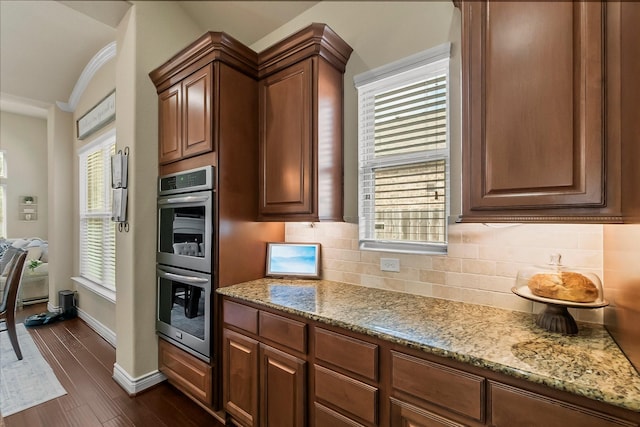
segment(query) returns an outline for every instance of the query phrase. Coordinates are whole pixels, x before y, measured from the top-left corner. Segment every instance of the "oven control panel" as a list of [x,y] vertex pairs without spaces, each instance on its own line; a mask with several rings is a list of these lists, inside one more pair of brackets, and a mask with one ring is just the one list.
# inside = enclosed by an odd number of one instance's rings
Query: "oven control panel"
[[159,195],[163,195],[190,192],[213,189],[214,187],[213,183],[214,169],[213,165],[200,168],[194,169],[163,176],[159,177]]

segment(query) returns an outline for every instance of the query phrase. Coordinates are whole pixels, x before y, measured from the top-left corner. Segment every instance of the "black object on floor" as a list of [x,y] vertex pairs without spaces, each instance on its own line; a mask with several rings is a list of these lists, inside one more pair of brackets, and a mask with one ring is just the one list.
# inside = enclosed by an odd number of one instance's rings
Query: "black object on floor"
[[44,325],[52,323],[65,318],[63,313],[45,312],[33,315],[27,317],[24,322],[24,325],[28,327]]

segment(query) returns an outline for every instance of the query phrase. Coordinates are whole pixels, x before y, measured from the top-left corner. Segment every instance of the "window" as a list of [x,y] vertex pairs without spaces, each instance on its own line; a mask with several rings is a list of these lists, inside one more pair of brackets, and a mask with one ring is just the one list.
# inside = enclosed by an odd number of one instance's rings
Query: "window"
[[81,149],[79,155],[80,192],[79,196],[80,242],[80,277],[115,292],[115,227],[111,220],[110,156],[115,153],[115,130],[104,135]]
[[449,110],[448,92],[450,43],[448,43],[357,76],[354,79],[358,90],[359,198],[360,248],[366,249],[422,253],[447,253],[447,221],[449,210]]
[[6,204],[6,184],[7,172],[6,151],[0,149],[0,238],[6,238],[7,236]]

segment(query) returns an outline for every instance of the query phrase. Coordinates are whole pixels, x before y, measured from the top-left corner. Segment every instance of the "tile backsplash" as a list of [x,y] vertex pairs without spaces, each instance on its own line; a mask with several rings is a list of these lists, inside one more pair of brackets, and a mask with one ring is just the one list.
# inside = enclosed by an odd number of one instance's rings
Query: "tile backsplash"
[[[449,227],[448,255],[419,255],[359,250],[357,224],[343,223],[286,223],[286,242],[317,242],[322,244],[322,275],[323,279],[459,301],[469,302],[520,311],[537,313],[543,309],[543,305],[520,298],[511,292],[518,270],[522,267],[534,264],[546,264],[551,253],[561,253],[563,264],[593,272],[603,278],[603,225],[545,224],[500,224],[496,225],[470,224],[454,224]],[[603,309],[569,309],[576,320],[595,323],[603,323]],[[380,271],[380,257],[400,259],[400,272]]]

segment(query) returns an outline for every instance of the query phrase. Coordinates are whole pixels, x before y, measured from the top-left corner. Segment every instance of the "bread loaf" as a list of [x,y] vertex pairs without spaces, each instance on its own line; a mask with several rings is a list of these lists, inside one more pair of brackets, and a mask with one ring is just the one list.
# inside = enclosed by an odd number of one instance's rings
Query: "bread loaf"
[[533,294],[542,297],[582,303],[594,302],[598,297],[598,289],[590,279],[581,274],[573,272],[561,272],[557,273],[546,273],[536,274],[529,279],[528,286]]

